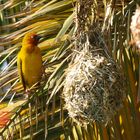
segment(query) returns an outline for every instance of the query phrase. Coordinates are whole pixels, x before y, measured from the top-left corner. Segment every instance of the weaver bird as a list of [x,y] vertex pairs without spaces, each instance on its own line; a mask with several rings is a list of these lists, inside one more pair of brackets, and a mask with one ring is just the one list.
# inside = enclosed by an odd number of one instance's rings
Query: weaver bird
[[19,53],[18,52],[17,63],[18,67],[18,71],[24,90],[27,91],[35,84],[41,80],[42,74],[42,67],[43,69],[42,60],[41,52],[39,48],[38,46],[37,48],[38,42],[40,38],[37,34],[32,32],[33,33],[27,33],[24,37],[22,41],[22,47]]

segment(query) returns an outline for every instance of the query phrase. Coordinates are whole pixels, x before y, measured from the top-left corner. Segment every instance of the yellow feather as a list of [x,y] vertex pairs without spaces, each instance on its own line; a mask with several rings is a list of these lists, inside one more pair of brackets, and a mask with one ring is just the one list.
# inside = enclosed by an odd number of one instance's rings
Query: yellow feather
[[24,88],[24,89],[29,88],[36,83],[40,81],[42,74],[42,61],[41,52],[35,41],[33,40],[36,35],[35,33],[30,33],[26,35],[25,36],[22,43],[22,47],[18,55],[17,62],[19,75]]

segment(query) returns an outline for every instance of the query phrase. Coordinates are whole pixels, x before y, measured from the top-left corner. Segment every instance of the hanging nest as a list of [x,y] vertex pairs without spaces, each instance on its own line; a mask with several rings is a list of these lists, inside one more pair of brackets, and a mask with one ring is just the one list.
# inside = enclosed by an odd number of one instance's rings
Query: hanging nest
[[63,94],[65,101],[65,106],[68,111],[70,117],[83,124],[96,121],[98,122],[107,123],[116,112],[122,105],[122,102],[124,98],[125,94],[125,86],[124,80],[119,68],[113,60],[113,59],[106,57],[103,49],[92,48],[90,51],[83,49],[83,50],[79,52],[75,49],[73,60],[69,66],[67,71],[64,88]]
[[93,25],[90,19],[91,12],[88,12],[90,8],[92,12],[93,5],[92,7],[93,1],[89,1],[85,5],[86,0],[79,0],[77,5],[76,18],[76,23],[75,44],[75,48],[72,55],[72,59],[70,64],[67,70],[66,75],[63,92],[63,96],[65,101],[65,106],[68,111],[69,116],[74,119],[78,123],[83,125],[88,123],[93,122],[107,123],[122,105],[123,100],[125,96],[125,88],[126,86],[124,77],[119,67],[108,53],[107,47],[101,34],[102,34],[97,25],[97,24]]

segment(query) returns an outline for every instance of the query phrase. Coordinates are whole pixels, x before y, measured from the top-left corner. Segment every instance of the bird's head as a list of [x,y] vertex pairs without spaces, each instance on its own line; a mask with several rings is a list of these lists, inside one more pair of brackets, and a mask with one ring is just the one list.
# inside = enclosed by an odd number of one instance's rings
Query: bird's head
[[39,41],[39,40],[41,37],[35,33],[33,32],[29,32],[31,33],[28,33],[25,35],[23,39],[23,43],[26,42],[24,43],[34,44],[32,45],[37,45]]
[[29,49],[30,50],[34,50],[34,49],[37,45],[39,41],[39,40],[41,37],[35,33],[33,32],[29,32],[31,33],[27,33],[24,37],[22,43],[22,47],[25,48]]

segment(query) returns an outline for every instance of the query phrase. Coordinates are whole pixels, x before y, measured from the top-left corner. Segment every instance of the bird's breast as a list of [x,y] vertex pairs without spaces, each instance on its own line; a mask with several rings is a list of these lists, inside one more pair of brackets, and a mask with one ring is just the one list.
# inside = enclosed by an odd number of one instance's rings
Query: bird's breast
[[30,86],[31,86],[40,80],[42,73],[42,58],[40,52],[36,53],[33,53],[27,54],[23,56],[22,65],[22,69],[23,75],[25,79],[29,85]]

